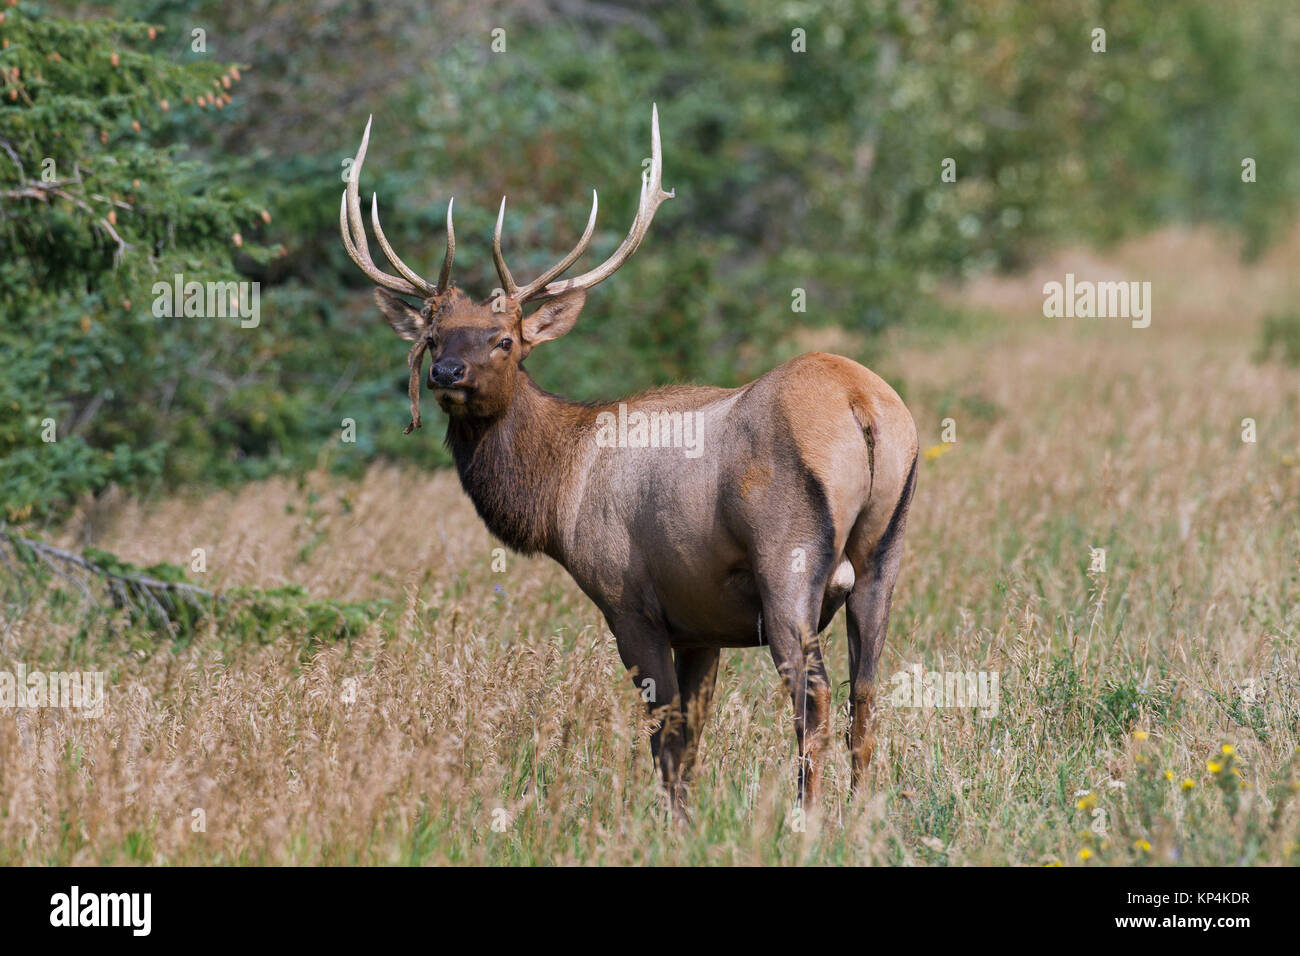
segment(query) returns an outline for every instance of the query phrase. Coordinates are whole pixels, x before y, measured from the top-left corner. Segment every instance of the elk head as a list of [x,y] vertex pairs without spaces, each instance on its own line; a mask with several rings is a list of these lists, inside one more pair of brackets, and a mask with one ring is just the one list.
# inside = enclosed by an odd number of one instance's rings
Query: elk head
[[[411,421],[404,433],[420,427],[419,392],[423,355],[431,352],[428,386],[444,410],[451,416],[497,417],[509,407],[520,375],[522,362],[534,346],[565,334],[573,327],[584,303],[586,291],[611,275],[630,258],[643,240],[659,205],[675,193],[662,189],[662,156],[656,105],[652,109],[652,156],[648,169],[643,171],[638,210],[625,240],[603,264],[574,278],[559,279],[585,251],[594,231],[598,202],[594,189],[592,207],[583,235],[570,253],[527,285],[518,285],[505,262],[500,244],[506,203],[503,196],[494,232],[493,257],[502,288],[477,304],[450,281],[454,254],[453,200],[448,203],[446,253],[436,285],[425,281],[396,255],[381,229],[376,196],[372,195],[371,224],[381,249],[399,276],[380,271],[371,258],[360,206],[359,179],[368,146],[371,122],[367,126],[350,170],[340,209],[340,230],[349,256],[377,286],[374,299],[397,335],[413,343],[408,357]],[[419,310],[398,296],[421,298]],[[524,305],[540,301],[540,306],[525,316]]]

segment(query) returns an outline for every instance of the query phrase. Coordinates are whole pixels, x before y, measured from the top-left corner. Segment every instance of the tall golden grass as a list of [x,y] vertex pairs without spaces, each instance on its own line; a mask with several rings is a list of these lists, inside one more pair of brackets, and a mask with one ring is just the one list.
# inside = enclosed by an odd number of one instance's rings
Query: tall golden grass
[[[0,713],[0,863],[791,863],[904,864],[1293,863],[1300,859],[1297,638],[1300,597],[1300,374],[1250,360],[1259,317],[1297,301],[1299,235],[1253,266],[1239,263],[1230,244],[1209,233],[1171,230],[1105,252],[1062,251],[1025,276],[975,281],[948,296],[965,317],[956,329],[897,329],[881,361],[857,356],[902,387],[931,454],[922,464],[882,674],[910,669],[999,672],[1000,713],[989,720],[968,709],[883,707],[869,796],[849,803],[847,752],[832,747],[824,802],[804,825],[792,814],[794,758],[788,699],[762,650],[726,652],[687,825],[671,825],[656,794],[646,741],[649,725],[599,614],[556,565],[512,555],[494,572],[494,543],[451,476],[375,466],[361,482],[272,480],[228,493],[89,506],[62,530],[60,544],[103,547],[137,563],[190,562],[192,548],[207,549],[207,587],[305,585],[312,594],[342,600],[390,598],[393,610],[351,643],[322,643],[290,628],[259,641],[233,640],[213,625],[183,648],[131,632],[79,642],[74,627],[41,607],[5,626],[0,659],[109,672],[108,708],[97,721],[58,708]],[[1142,331],[1119,319],[1044,319],[1041,284],[1064,275],[1153,281],[1153,323]],[[834,679],[847,676],[842,616],[823,638]],[[955,419],[958,443],[940,444],[940,421]],[[1259,441],[1242,443],[1242,419],[1255,418]],[[836,730],[845,725],[843,685],[836,688]],[[1106,548],[1106,571],[1091,570],[1092,548]]]

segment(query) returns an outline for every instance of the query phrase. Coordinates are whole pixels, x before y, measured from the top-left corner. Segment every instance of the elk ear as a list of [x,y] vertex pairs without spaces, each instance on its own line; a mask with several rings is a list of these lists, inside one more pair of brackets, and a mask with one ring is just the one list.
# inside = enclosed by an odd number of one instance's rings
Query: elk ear
[[381,288],[375,288],[374,299],[378,307],[394,331],[402,338],[408,341],[416,341],[426,329],[426,322],[421,313],[393,294]]
[[521,321],[521,336],[524,346],[529,349],[542,342],[555,339],[567,333],[574,326],[585,302],[585,290],[576,289],[559,296],[543,305]]

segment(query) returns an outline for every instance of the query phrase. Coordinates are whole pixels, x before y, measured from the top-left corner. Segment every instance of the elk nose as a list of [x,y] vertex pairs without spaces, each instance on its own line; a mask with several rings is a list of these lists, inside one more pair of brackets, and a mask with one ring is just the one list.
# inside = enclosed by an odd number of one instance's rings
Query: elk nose
[[464,376],[466,369],[465,363],[457,359],[444,359],[431,366],[429,376],[431,387],[451,387],[456,385]]

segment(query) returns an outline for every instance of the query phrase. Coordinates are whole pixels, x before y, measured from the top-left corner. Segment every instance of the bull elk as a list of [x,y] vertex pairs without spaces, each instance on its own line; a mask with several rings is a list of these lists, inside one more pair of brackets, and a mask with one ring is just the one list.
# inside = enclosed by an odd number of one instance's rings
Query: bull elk
[[[873,682],[883,645],[916,473],[917,433],[910,413],[894,390],[873,372],[845,357],[815,352],[791,360],[743,387],[669,386],[610,403],[575,403],[542,390],[522,366],[531,350],[572,330],[589,289],[613,275],[639,248],[661,203],[675,195],[664,190],[657,108],[652,111],[652,155],[631,229],[609,259],[578,277],[560,279],[589,246],[598,212],[596,195],[582,236],[570,253],[525,286],[514,280],[501,251],[504,198],[496,221],[492,252],[502,288],[477,304],[450,280],[456,241],[448,202],[446,254],[436,284],[426,281],[399,258],[386,240],[373,196],[370,215],[374,236],[397,276],[379,270],[370,254],[359,199],[359,178],[369,142],[369,122],[353,163],[339,214],[343,242],[351,258],[374,283],[376,304],[398,335],[414,343],[408,356],[411,429],[420,427],[419,396],[423,354],[432,353],[427,386],[449,418],[446,439],[465,491],[490,531],[518,553],[544,553],[561,564],[606,617],[620,654],[657,720],[650,746],[672,806],[679,814],[710,708],[721,648],[767,646],[792,699],[799,756],[798,799],[814,804],[829,730],[831,691],[817,636],[847,602],[850,679],[849,744],[854,790],[862,783],[873,752]],[[669,452],[685,421],[694,427],[695,454]],[[397,296],[422,299],[418,309]]]

